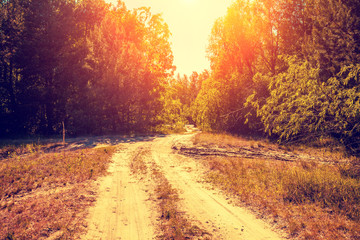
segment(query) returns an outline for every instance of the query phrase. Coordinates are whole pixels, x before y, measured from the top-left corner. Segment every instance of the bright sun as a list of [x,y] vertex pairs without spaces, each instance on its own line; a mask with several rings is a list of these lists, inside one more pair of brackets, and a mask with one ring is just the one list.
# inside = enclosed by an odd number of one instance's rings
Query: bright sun
[[[211,31],[213,25],[216,19],[226,14],[227,7],[235,0],[122,0],[126,5],[130,9],[146,6],[151,8],[152,13],[162,13],[162,16],[168,25],[172,35],[170,40],[172,44],[172,48],[174,56],[174,63],[177,67],[177,72],[183,74],[191,75],[193,70],[200,72],[204,69],[210,67],[208,60],[206,57],[206,49]],[[105,0],[109,2],[115,3],[119,0]]]

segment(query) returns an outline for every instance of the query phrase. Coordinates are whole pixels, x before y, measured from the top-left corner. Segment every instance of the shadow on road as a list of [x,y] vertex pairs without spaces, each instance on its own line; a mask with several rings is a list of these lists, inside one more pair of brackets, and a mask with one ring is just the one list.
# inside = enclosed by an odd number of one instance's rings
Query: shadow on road
[[120,136],[106,136],[88,137],[84,137],[67,139],[65,149],[69,150],[73,150],[85,148],[93,148],[105,146],[112,146],[117,145],[121,143],[126,143],[147,142],[152,141],[156,138],[160,137],[164,137],[167,135],[159,135],[139,136],[135,136],[124,135]]
[[153,141],[155,138],[164,137],[167,135],[159,134],[157,135],[113,135],[84,137],[70,138],[66,139],[65,144],[63,144],[62,139],[53,138],[45,139],[27,139],[7,140],[3,140],[0,145],[0,160],[7,158],[14,154],[18,155],[22,155],[27,154],[34,151],[34,149],[38,150],[45,153],[68,151],[72,151],[80,149],[84,149],[104,147],[117,145],[121,143],[127,143],[146,142]]

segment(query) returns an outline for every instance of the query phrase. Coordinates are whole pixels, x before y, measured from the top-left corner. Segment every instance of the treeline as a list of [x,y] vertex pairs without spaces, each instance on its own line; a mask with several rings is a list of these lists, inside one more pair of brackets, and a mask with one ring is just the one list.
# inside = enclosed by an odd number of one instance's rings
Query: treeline
[[60,133],[64,121],[68,135],[116,133],[135,131],[151,131],[162,122],[157,115],[164,109],[160,97],[169,76],[173,75],[174,68],[172,52],[168,41],[170,34],[168,27],[159,15],[152,15],[148,8],[142,8],[130,11],[120,0],[116,7],[106,3],[102,0],[2,0],[0,12],[0,137],[32,135],[51,135]]
[[356,0],[261,0],[255,1],[237,0],[229,8],[226,15],[215,22],[208,47],[208,56],[211,62],[209,78],[202,82],[202,87],[192,105],[192,119],[204,129],[227,131],[239,133],[258,133],[263,132],[283,141],[300,141],[331,137],[337,139],[352,151],[358,151],[360,142],[360,2]]
[[0,22],[0,137],[36,134],[45,135],[60,134],[64,122],[68,133],[74,135],[169,130],[181,129],[185,123],[194,123],[203,130],[226,131],[245,134],[264,133],[282,141],[302,141],[330,137],[336,139],[353,152],[360,150],[360,2],[356,0],[261,0],[255,1],[237,0],[230,6],[226,15],[214,22],[207,52],[212,68],[189,76],[174,76],[173,58],[169,41],[170,31],[159,15],[152,15],[148,7],[129,11],[120,0],[116,7],[107,4],[102,0],[1,0]]

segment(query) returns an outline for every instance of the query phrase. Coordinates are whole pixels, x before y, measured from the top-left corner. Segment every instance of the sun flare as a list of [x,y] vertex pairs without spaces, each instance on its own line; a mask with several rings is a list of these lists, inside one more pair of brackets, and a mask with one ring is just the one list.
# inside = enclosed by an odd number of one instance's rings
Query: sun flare
[[182,0],[187,4],[192,4],[196,2],[196,0]]
[[[216,19],[225,15],[227,9],[234,0],[225,0],[221,1],[217,0],[153,0],[149,1],[139,0],[123,0],[126,5],[129,9],[137,8],[142,6],[151,7],[151,11],[154,13],[160,13],[168,25],[172,34],[171,40],[174,57],[174,63],[177,67],[177,73],[191,75],[193,71],[201,71],[210,67],[208,60],[206,57],[206,48],[208,44],[208,38],[211,32],[211,29]],[[112,3],[117,2],[117,0],[106,0]]]

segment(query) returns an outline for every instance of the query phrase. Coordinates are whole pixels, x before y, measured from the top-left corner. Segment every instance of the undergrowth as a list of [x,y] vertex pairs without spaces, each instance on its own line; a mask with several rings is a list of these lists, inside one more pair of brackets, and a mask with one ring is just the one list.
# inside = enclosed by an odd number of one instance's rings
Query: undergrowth
[[359,180],[343,176],[337,166],[301,162],[295,163],[256,159],[226,158],[216,157],[205,160],[211,170],[207,176],[208,180],[238,197],[244,204],[258,210],[264,215],[270,216],[279,228],[286,229],[291,236],[303,239],[353,239],[360,234],[360,184]]
[[157,166],[153,162],[152,170],[152,174],[156,183],[155,195],[159,202],[159,206],[161,213],[161,227],[162,235],[158,236],[159,239],[164,239],[168,240],[173,239],[177,240],[188,239],[210,239],[208,233],[202,229],[194,225],[185,218],[183,213],[180,212],[177,206],[179,199],[179,197],[176,189],[174,189]]
[[[288,233],[291,238],[316,240],[321,239],[360,239],[360,160],[353,157],[346,159],[346,153],[342,150],[335,146],[326,147],[327,143],[319,142],[319,146],[310,145],[280,146],[267,141],[255,140],[250,141],[226,134],[218,134],[203,133],[195,135],[194,144],[203,147],[212,147],[233,148],[247,146],[271,150],[275,149],[295,152],[299,154],[315,156],[312,161],[280,161],[260,159],[247,159],[231,157],[211,157],[203,158],[203,163],[208,166],[210,170],[207,175],[207,180],[237,197],[242,205],[249,207],[258,213],[259,217],[265,217],[272,221],[278,228]],[[315,161],[320,156],[334,160],[325,164]]]
[[244,145],[245,144],[249,144],[249,141],[250,142],[256,145],[257,141],[253,140],[250,141],[244,138],[238,137],[233,136],[229,134],[215,134],[209,133],[203,132],[205,133],[196,134],[193,140],[195,145],[215,146],[222,147],[240,147]]
[[186,219],[184,215],[178,208],[179,195],[177,190],[173,188],[162,172],[158,165],[151,159],[150,152],[148,149],[139,149],[139,151],[133,156],[130,164],[130,168],[133,174],[135,174],[142,179],[144,177],[150,178],[153,181],[155,188],[150,190],[151,194],[150,194],[156,203],[160,213],[159,226],[160,233],[156,238],[163,240],[172,240],[195,239],[208,239],[209,236],[207,232],[201,229]]
[[32,143],[27,143],[29,144],[10,145],[5,145],[0,147],[0,160],[6,158],[13,156],[16,156],[24,154],[29,153],[39,152],[43,146],[41,145],[36,144]]
[[351,159],[343,146],[339,145],[336,141],[329,139],[320,139],[316,141],[309,142],[307,145],[303,143],[291,144],[284,144],[280,145],[275,142],[265,139],[258,138],[252,139],[248,137],[241,137],[235,136],[225,133],[220,134],[216,134],[204,132],[196,135],[193,140],[194,145],[209,147],[232,148],[237,148],[246,147],[267,149],[272,150],[276,150],[284,152],[291,152],[295,154],[303,154],[310,155],[316,158],[326,158],[326,161],[337,162],[343,162],[344,159]]
[[79,219],[83,219],[84,209],[95,200],[94,194],[88,188],[89,180],[94,180],[99,176],[105,174],[108,162],[115,148],[111,147],[94,149],[85,149],[73,151],[57,153],[45,153],[40,150],[42,146],[32,145],[13,150],[5,159],[0,160],[0,239],[44,239],[55,234],[62,239],[72,239],[81,229],[82,224],[79,224]]

